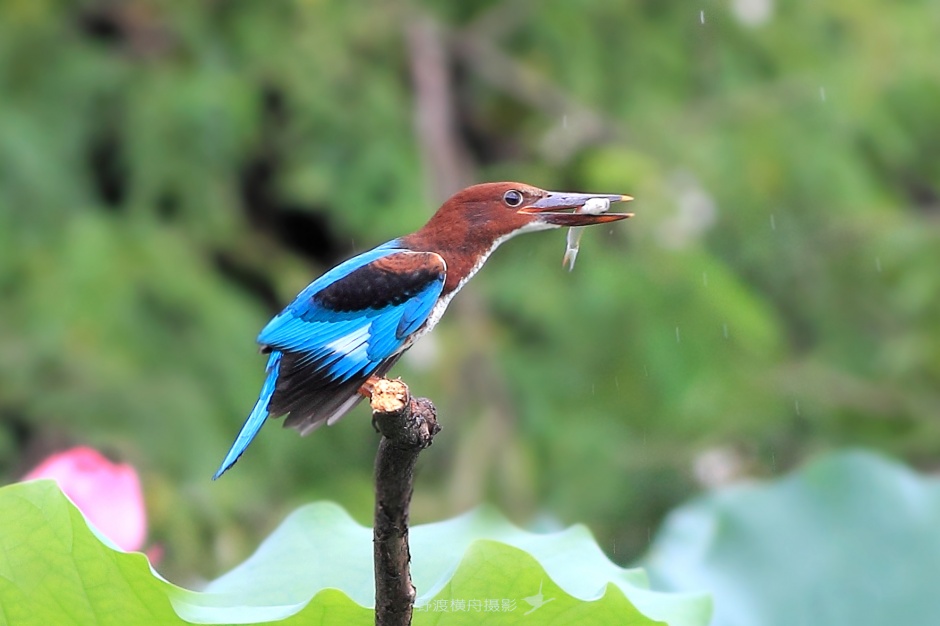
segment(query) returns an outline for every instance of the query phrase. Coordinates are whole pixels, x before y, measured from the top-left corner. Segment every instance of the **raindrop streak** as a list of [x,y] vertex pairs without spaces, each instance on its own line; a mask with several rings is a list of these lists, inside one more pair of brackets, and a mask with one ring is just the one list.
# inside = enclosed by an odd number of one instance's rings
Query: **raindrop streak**
[[644,365],[644,373],[645,377],[649,378],[649,374],[648,369],[646,365]]
[[726,322],[725,324],[722,325],[723,331],[723,335],[726,340],[729,338],[728,326]]
[[822,102],[826,102],[826,92],[824,87],[820,85],[819,90],[819,92],[820,98]]
[[708,279],[707,272],[703,272],[702,278],[703,282],[703,286],[706,287],[708,286]]
[[774,230],[776,229],[775,218],[774,214],[770,214],[770,221],[771,229]]
[[875,263],[876,271],[881,274],[882,268],[880,260],[880,257],[876,257],[875,259]]
[[677,326],[676,329],[675,333],[676,335],[676,340],[678,344],[680,341],[681,343],[679,326]]
[[619,378],[615,376],[614,381],[615,379],[615,386],[619,391]]
[[798,399],[794,401],[795,412],[797,416],[801,416],[801,412],[800,405]]
[[701,10],[700,13],[700,23],[703,24],[705,23],[704,10]]
[[568,118],[567,114],[564,114],[562,120],[562,125],[564,129],[568,129]]

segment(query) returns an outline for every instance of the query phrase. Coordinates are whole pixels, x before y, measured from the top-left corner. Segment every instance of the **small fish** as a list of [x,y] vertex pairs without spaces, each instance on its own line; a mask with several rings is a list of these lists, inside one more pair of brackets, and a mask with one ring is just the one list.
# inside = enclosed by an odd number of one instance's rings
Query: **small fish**
[[[568,230],[566,250],[563,260],[563,267],[566,265],[571,272],[574,266],[579,249],[580,241],[583,233],[584,227],[573,227]],[[585,213],[596,215],[604,213],[609,209],[610,201],[605,198],[592,198],[586,202],[583,206],[575,211],[579,213]]]

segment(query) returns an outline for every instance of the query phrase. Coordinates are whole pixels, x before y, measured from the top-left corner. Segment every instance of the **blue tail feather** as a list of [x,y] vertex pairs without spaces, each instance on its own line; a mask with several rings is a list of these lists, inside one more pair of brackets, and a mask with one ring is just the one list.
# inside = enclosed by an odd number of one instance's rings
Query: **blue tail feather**
[[275,390],[280,366],[281,352],[275,350],[270,356],[266,367],[267,375],[259,397],[255,405],[240,431],[229,451],[219,468],[211,479],[216,480],[236,462],[260,430],[268,416],[268,407]]

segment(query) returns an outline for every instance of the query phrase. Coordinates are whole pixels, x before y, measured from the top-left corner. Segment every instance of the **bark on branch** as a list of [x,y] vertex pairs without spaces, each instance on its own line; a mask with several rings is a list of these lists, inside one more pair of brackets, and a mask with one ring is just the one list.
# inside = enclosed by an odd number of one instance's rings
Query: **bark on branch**
[[436,409],[428,399],[411,397],[406,385],[399,380],[377,379],[371,387],[371,400],[374,426],[382,435],[375,461],[375,480],[376,494],[373,531],[376,614],[375,622],[377,626],[402,626],[411,624],[413,607],[416,594],[410,573],[410,553],[408,539],[409,508],[413,490],[414,470],[419,452],[431,444],[433,437],[441,429],[436,420]]

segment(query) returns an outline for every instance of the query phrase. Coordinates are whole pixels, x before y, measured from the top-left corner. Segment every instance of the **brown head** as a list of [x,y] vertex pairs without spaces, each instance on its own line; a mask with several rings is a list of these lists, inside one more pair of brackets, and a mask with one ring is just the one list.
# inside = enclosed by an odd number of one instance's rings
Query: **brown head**
[[552,192],[517,182],[499,182],[474,185],[455,194],[444,203],[421,230],[402,239],[402,243],[411,249],[436,252],[444,257],[448,267],[445,291],[453,290],[471,276],[500,243],[519,233],[563,227],[584,226],[606,223],[632,217],[632,213],[608,213],[594,214],[574,212],[592,198],[604,198],[612,202],[632,201],[631,196],[619,195]]

